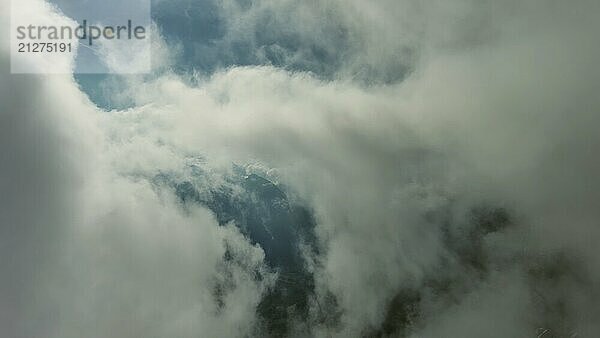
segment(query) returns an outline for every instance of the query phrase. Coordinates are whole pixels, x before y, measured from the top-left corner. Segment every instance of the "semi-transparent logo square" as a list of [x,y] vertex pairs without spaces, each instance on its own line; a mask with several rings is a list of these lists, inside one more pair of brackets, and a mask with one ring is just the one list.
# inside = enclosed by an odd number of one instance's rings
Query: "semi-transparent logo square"
[[11,73],[109,73],[132,74],[148,73],[151,69],[151,0],[12,0],[11,13]]

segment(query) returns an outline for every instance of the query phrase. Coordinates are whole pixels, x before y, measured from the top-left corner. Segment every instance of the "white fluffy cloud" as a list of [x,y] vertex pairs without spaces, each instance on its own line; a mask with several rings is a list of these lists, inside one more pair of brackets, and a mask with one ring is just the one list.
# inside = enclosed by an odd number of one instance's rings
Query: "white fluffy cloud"
[[[102,126],[103,113],[96,108],[79,89],[71,76],[34,76],[10,75],[8,46],[2,41],[0,65],[3,74],[0,89],[2,141],[0,185],[2,189],[1,223],[2,279],[0,294],[2,301],[0,323],[5,337],[166,337],[192,337],[203,331],[210,336],[235,337],[253,329],[256,306],[271,279],[263,264],[264,254],[260,248],[253,246],[233,227],[219,227],[213,216],[205,209],[184,210],[170,194],[156,192],[150,182],[120,175],[119,164],[127,161],[116,149],[120,146]],[[224,289],[220,305],[215,298],[215,290],[226,277],[230,287]],[[2,34],[6,34],[6,19],[3,15]]]
[[[253,329],[254,309],[266,284],[251,278],[253,270],[262,267],[262,250],[249,245],[233,227],[219,228],[206,210],[198,209],[186,215],[167,192],[155,191],[142,178],[159,170],[177,170],[189,156],[205,155],[217,170],[224,163],[258,162],[277,170],[278,178],[306,201],[316,214],[320,255],[312,257],[316,281],[315,312],[333,293],[340,313],[338,324],[311,322],[310,335],[358,336],[381,327],[391,301],[405,289],[419,292],[417,322],[410,328],[415,337],[533,336],[540,326],[550,325],[559,334],[592,335],[599,330],[591,315],[600,311],[597,284],[600,266],[593,243],[598,239],[598,162],[598,119],[600,74],[596,65],[600,52],[596,39],[598,4],[585,0],[564,4],[533,1],[477,4],[469,1],[415,3],[383,1],[372,5],[331,3],[362,37],[367,50],[342,69],[339,76],[368,61],[382,67],[403,47],[392,42],[404,24],[416,31],[417,44],[426,46],[412,73],[401,83],[368,87],[346,80],[323,82],[307,74],[290,72],[272,67],[237,67],[218,73],[192,86],[171,74],[146,82],[133,81],[128,91],[137,107],[122,112],[102,113],[83,97],[70,78],[10,77],[2,82],[2,127],[2,152],[7,158],[0,167],[4,200],[2,212],[3,238],[16,238],[1,248],[11,258],[2,267],[11,277],[1,283],[0,296],[15,306],[2,308],[2,320],[16,337],[51,329],[57,337],[107,335],[122,337],[155,336],[238,336]],[[446,238],[459,238],[459,245],[470,245],[468,214],[472,207],[487,203],[507,208],[513,216],[510,229],[484,236],[479,244],[488,273],[479,275],[463,265]],[[211,288],[219,277],[225,241],[232,243],[239,253],[238,264],[227,267],[236,281],[224,311],[215,311]],[[567,265],[555,269],[556,277],[538,277],[539,264],[566,256]],[[393,21],[407,7],[423,15]],[[446,288],[431,288],[431,280],[451,281]],[[37,317],[33,329],[22,322]]]

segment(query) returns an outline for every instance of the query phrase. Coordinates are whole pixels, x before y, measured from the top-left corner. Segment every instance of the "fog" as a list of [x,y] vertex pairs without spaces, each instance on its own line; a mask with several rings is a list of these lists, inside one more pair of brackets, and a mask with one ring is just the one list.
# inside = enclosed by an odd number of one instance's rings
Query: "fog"
[[[207,205],[183,203],[172,188],[156,183],[156,176],[166,172],[177,179],[190,181],[189,162],[198,159],[207,175],[199,192],[217,190],[231,174],[233,164],[271,181],[310,212],[315,222],[313,243],[289,243],[302,249],[303,265],[315,283],[306,294],[309,307],[306,316],[290,316],[285,335],[303,337],[403,336],[408,337],[534,337],[547,330],[550,337],[593,337],[598,330],[600,262],[594,245],[599,236],[598,122],[600,77],[597,15],[600,3],[583,0],[566,3],[551,1],[378,1],[373,3],[332,1],[173,2],[172,9],[208,6],[214,9],[220,28],[213,41],[172,41],[167,22],[157,20],[152,75],[119,77],[105,83],[104,100],[127,102],[127,108],[106,110],[81,80],[72,76],[10,75],[8,42],[2,39],[0,94],[0,251],[0,325],[6,337],[224,337],[273,336],[256,308],[281,275],[265,262],[265,249],[250,239],[235,221],[223,225]],[[264,53],[268,48],[282,54],[276,61]],[[166,2],[156,1],[154,10],[169,11]],[[10,18],[2,15],[2,35]],[[54,15],[42,5],[40,15]],[[198,54],[184,50],[193,43]],[[238,40],[247,42],[244,48],[236,48]],[[2,14],[9,4],[2,1]]]

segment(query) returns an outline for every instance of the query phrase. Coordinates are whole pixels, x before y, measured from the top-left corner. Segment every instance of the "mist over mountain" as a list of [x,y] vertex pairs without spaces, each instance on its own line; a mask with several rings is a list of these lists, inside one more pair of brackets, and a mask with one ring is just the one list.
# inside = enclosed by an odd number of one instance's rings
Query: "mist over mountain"
[[[599,21],[600,3],[590,0],[558,1],[384,0],[369,2],[354,0],[293,1],[289,0],[154,0],[152,11],[152,73],[140,75],[11,75],[9,38],[0,42],[0,336],[9,338],[320,337],[597,337],[600,330],[600,260],[595,243],[600,239],[599,176],[600,69]],[[24,0],[38,18],[69,18],[69,1]],[[9,37],[10,1],[0,0],[0,35]],[[59,66],[74,64],[66,54]]]

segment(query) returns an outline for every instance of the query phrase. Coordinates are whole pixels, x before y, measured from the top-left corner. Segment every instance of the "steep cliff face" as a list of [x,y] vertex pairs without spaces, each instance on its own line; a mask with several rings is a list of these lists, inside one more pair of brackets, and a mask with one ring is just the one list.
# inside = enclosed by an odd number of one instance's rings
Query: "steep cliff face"
[[[263,177],[253,173],[247,174],[243,168],[235,166],[231,172],[223,174],[218,180],[210,179],[208,174],[199,166],[192,166],[189,179],[181,179],[173,174],[159,174],[154,179],[155,185],[169,188],[173,190],[184,206],[201,205],[211,210],[221,225],[233,224],[255,245],[260,246],[265,254],[265,260],[271,269],[277,273],[277,280],[258,306],[262,329],[274,336],[279,336],[289,333],[292,318],[307,318],[309,309],[309,300],[314,292],[314,281],[312,273],[307,270],[301,246],[309,250],[316,250],[317,245],[314,232],[315,221],[309,209],[289,199],[283,188]],[[222,297],[223,287],[217,286],[216,297]]]

